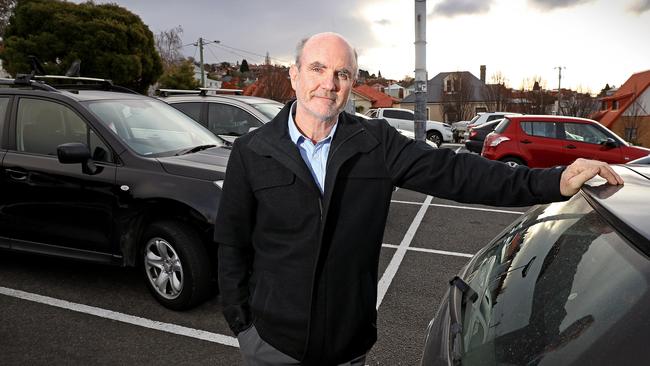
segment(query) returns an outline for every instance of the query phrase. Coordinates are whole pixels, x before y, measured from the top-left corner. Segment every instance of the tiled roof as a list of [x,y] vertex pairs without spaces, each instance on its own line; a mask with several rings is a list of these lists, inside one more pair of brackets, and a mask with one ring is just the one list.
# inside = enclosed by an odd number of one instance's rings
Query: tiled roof
[[610,127],[628,107],[632,103],[650,86],[650,70],[645,71],[633,74],[615,93],[609,97],[601,98],[604,101],[618,101],[619,104],[618,109],[608,109],[604,111],[599,111],[590,117],[597,120],[606,127]]
[[372,108],[389,108],[393,106],[393,104],[398,102],[398,100],[382,92],[378,91],[372,87],[367,85],[360,85],[353,88],[353,91],[362,96],[372,101]]

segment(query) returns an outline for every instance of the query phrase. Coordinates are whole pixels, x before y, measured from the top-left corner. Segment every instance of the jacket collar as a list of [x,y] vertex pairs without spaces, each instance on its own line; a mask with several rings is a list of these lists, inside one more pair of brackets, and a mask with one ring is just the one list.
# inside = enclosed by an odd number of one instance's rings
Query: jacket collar
[[[248,147],[259,155],[272,157],[289,169],[300,179],[314,189],[320,196],[320,191],[314,181],[295,144],[291,141],[288,130],[288,117],[294,100],[290,100],[284,107],[272,120],[256,131],[255,135],[249,140]],[[345,162],[356,154],[370,151],[379,143],[371,134],[366,131],[365,127],[359,118],[344,112],[339,115],[338,125],[332,142],[328,159],[324,195],[327,199],[331,193],[339,171],[341,167]]]

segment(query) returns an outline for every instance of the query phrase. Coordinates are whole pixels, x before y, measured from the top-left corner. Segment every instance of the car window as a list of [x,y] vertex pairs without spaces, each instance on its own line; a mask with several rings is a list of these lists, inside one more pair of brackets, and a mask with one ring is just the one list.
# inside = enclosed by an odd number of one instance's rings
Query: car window
[[486,121],[487,122],[497,119],[503,118],[503,115],[492,115],[488,117]]
[[564,131],[566,140],[576,141],[588,143],[599,144],[607,140],[608,136],[603,132],[598,129],[594,126],[589,124],[575,123],[564,123]]
[[536,365],[571,364],[582,355],[592,353],[600,347],[598,340],[609,335],[616,337],[615,329],[620,329],[629,337],[637,336],[627,331],[629,322],[648,322],[647,312],[638,310],[646,305],[650,294],[650,277],[645,269],[648,260],[633,247],[578,194],[559,211],[559,205],[537,208],[513,225],[485,251],[476,256],[464,278],[479,297],[473,302],[467,297],[462,312],[462,365]]
[[523,122],[519,122],[522,129],[527,135],[540,137],[557,138],[558,134],[559,123],[555,122],[544,122],[528,121]]
[[377,118],[377,110],[371,110],[366,113],[366,115],[367,115],[371,118]]
[[90,150],[94,160],[112,162],[112,156],[109,149],[77,114],[68,107],[58,103],[38,99],[20,98],[18,105],[18,113],[16,127],[16,143],[18,151],[48,155],[56,155],[57,146],[64,143],[77,142],[86,144]]
[[411,120],[415,119],[413,114],[408,112],[409,111],[391,110],[384,110],[383,115],[384,118],[392,118],[404,120]]
[[260,112],[266,117],[267,117],[269,121],[275,117],[281,110],[285,106],[278,103],[252,103],[250,105]]
[[494,131],[497,133],[501,134],[502,133],[506,130],[511,120],[508,118],[504,118],[496,127]]
[[218,103],[209,103],[208,124],[208,129],[216,134],[235,136],[240,136],[247,133],[252,128],[260,127],[263,124],[256,118],[249,113],[237,107],[226,104]]
[[198,122],[201,122],[200,118],[202,103],[191,102],[189,103],[175,103],[171,105],[187,115],[188,116]]
[[154,99],[127,99],[123,100],[104,100],[90,101],[85,103],[90,111],[106,126],[125,143],[138,154],[149,157],[166,156],[174,154],[192,147],[204,145],[223,146],[223,141],[185,114],[165,103]]
[[7,97],[1,97],[0,100],[0,132],[3,128],[8,108],[9,100],[9,98]]

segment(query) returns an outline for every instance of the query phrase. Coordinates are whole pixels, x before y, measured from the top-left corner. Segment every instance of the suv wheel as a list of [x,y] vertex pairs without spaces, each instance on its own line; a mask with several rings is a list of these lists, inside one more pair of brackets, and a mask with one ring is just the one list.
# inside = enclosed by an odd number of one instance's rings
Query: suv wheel
[[436,131],[428,131],[427,134],[426,138],[430,141],[434,143],[435,145],[439,147],[442,143],[443,142],[442,137],[440,133]]
[[175,310],[181,310],[190,308],[206,298],[210,291],[210,267],[207,252],[200,237],[188,226],[181,223],[169,221],[153,223],[146,231],[143,237],[143,246],[141,252],[141,258],[143,266],[143,272],[148,288],[159,302],[166,307]]
[[514,168],[520,165],[526,165],[522,160],[514,157],[507,157],[503,159],[500,160],[505,163],[509,166]]

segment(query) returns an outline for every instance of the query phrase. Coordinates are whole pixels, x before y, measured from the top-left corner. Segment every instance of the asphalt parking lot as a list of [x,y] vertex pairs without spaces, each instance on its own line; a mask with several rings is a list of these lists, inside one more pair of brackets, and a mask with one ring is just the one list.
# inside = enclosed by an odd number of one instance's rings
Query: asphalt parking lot
[[[241,365],[235,338],[231,336],[222,315],[218,296],[188,312],[175,312],[162,308],[149,294],[136,269],[125,269],[0,251],[0,352],[2,365],[103,364],[145,364],[172,363],[178,365]],[[401,189],[394,192],[381,254],[378,305],[378,341],[366,359],[369,365],[419,365],[426,327],[448,285],[448,281],[473,254],[526,209],[499,208],[460,204]]]

